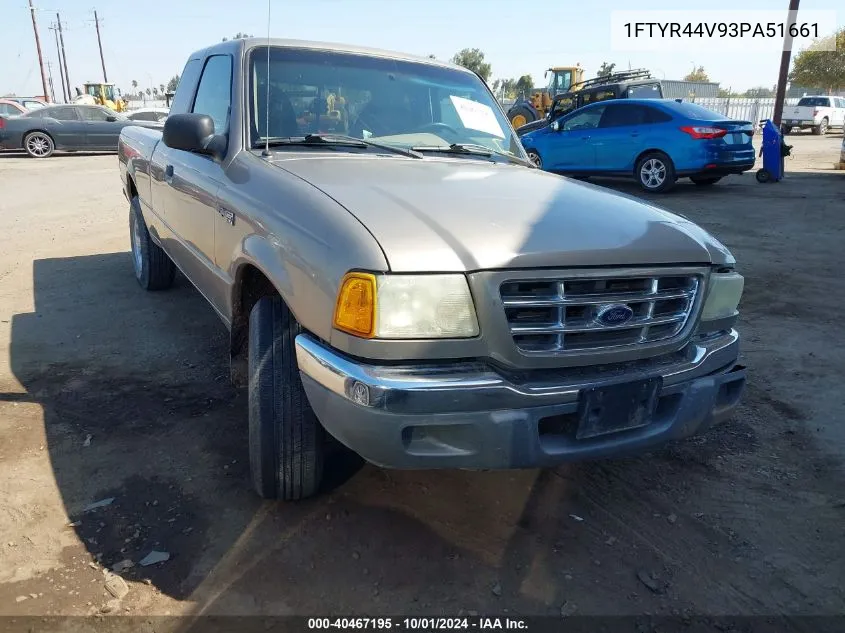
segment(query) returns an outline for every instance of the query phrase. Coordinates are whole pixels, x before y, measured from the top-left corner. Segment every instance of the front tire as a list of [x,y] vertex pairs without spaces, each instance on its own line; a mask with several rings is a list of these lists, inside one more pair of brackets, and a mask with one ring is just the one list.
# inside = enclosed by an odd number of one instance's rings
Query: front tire
[[517,105],[508,113],[508,117],[514,130],[516,130],[520,127],[536,120],[535,116],[531,109],[523,105]]
[[636,166],[635,175],[642,189],[652,193],[660,193],[668,191],[675,185],[676,178],[674,166],[670,158],[662,152],[649,152],[640,158]]
[[136,280],[143,289],[150,291],[163,290],[168,288],[172,285],[175,275],[175,266],[163,249],[152,240],[142,214],[138,197],[134,196],[130,203],[129,221],[130,225],[131,252]]
[[26,135],[23,142],[24,148],[29,156],[35,158],[46,158],[51,156],[56,148],[53,140],[48,133],[38,131],[34,131]]
[[528,150],[527,153],[529,160],[536,166],[542,170],[543,165],[542,164],[542,160],[540,156],[536,150]]
[[313,496],[318,492],[323,472],[324,444],[324,432],[309,403],[303,387],[296,359],[294,340],[301,328],[279,296],[265,296],[258,300],[251,312],[249,324],[249,439],[250,461],[253,483],[256,492],[264,499],[298,500]]

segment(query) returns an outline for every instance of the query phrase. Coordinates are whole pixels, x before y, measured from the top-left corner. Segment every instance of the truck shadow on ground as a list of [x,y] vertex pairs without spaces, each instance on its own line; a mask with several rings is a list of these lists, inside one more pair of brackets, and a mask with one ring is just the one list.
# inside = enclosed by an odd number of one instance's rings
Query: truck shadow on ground
[[[270,615],[294,613],[407,614],[509,613],[520,614],[683,612],[700,602],[718,610],[744,604],[720,589],[729,579],[751,595],[765,590],[720,559],[753,553],[750,543],[693,516],[693,510],[708,512],[726,502],[714,459],[753,454],[758,443],[753,429],[740,421],[706,437],[637,459],[571,466],[548,472],[397,472],[353,465],[346,474],[330,473],[334,487],[318,498],[297,504],[261,503],[252,492],[249,479],[245,398],[228,384],[227,332],[199,294],[181,276],[171,291],[145,294],[134,281],[129,253],[34,261],[34,311],[13,316],[10,364],[28,399],[42,405],[49,454],[59,494],[82,546],[106,567],[128,559],[136,565],[122,573],[129,580],[146,580],[172,598],[194,601],[200,614]],[[170,560],[144,568],[137,563],[152,551],[168,552]],[[639,570],[654,579],[654,589],[644,588]],[[97,584],[92,599],[103,600]],[[107,502],[86,512],[88,504]],[[701,561],[702,550],[714,555]]]

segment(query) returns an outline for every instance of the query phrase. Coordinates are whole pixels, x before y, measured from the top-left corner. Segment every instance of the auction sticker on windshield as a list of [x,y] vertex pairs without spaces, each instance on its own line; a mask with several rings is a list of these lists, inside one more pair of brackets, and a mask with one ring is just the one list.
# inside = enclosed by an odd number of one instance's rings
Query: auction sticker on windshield
[[462,123],[466,128],[485,132],[504,139],[505,135],[495,116],[493,110],[487,105],[463,98],[455,96],[449,96]]

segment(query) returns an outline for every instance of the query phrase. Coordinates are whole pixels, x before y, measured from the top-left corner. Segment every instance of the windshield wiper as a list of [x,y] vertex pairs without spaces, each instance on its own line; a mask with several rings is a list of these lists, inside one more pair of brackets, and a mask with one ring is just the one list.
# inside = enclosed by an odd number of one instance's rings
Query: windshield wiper
[[257,149],[263,147],[267,144],[271,146],[303,146],[342,146],[366,148],[372,147],[413,158],[424,158],[421,154],[412,150],[390,145],[378,143],[368,140],[340,134],[329,133],[325,134],[309,134],[304,136],[288,137],[277,137],[263,138],[253,143],[252,147]]
[[504,157],[510,161],[525,165],[533,165],[533,164],[509,153],[498,151],[482,145],[469,143],[465,144],[461,143],[453,143],[447,146],[415,146],[411,149],[418,152],[437,152],[491,157],[494,156]]

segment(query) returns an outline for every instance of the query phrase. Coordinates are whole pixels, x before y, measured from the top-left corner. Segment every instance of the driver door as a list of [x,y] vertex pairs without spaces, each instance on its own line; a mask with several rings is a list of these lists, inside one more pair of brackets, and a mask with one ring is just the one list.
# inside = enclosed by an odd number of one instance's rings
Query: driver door
[[595,149],[593,143],[593,135],[598,126],[606,106],[602,104],[581,109],[570,115],[559,120],[559,131],[552,131],[549,140],[549,147],[544,153],[544,164],[549,170],[571,172],[590,171],[595,168]]
[[121,130],[125,124],[117,119],[113,112],[101,106],[77,106],[85,126],[86,146],[91,149],[117,149],[119,136]]

